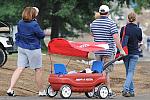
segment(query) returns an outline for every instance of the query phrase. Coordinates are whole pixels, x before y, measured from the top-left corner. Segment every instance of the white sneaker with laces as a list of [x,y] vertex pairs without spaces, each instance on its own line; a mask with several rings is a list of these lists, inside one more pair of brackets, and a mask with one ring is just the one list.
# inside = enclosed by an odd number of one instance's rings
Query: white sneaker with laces
[[45,90],[41,91],[43,92],[39,91],[39,96],[46,96],[46,91]]

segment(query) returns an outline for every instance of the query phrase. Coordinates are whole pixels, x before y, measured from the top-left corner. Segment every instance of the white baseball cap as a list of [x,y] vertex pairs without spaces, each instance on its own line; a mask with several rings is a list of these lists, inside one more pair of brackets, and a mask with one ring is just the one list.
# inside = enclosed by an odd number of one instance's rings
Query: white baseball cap
[[101,5],[99,9],[100,14],[101,13],[105,13],[109,12],[109,7],[106,5]]

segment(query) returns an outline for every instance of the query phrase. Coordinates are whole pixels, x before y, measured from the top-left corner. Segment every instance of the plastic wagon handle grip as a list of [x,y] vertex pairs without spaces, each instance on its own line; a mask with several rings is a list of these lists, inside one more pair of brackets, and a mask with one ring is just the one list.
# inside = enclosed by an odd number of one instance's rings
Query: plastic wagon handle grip
[[111,61],[110,61],[104,65],[103,70],[103,71],[109,66],[115,62],[123,59],[125,56],[122,55],[118,57],[119,58],[114,59]]
[[121,60],[126,56],[128,55],[122,55],[120,56],[113,60],[117,61],[120,61]]

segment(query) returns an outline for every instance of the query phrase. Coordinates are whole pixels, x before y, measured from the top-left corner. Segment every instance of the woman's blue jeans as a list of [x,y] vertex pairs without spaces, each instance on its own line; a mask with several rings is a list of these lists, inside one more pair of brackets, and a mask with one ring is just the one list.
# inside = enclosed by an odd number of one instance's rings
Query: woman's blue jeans
[[123,91],[127,92],[134,93],[134,87],[133,78],[136,67],[139,57],[139,55],[131,55],[129,54],[128,56],[124,58],[124,62],[126,70],[126,79],[124,83],[123,90]]

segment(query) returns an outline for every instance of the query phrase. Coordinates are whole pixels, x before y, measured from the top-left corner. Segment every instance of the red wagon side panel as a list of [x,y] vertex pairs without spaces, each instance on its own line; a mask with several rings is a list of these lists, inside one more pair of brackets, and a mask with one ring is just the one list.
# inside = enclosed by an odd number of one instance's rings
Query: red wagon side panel
[[92,74],[88,73],[78,73],[76,74],[72,74],[60,75],[50,74],[49,76],[49,80],[48,80],[54,90],[58,91],[62,85],[63,85],[67,84],[71,86],[72,91],[77,92],[85,92],[92,91],[92,89],[98,85],[102,84],[101,83],[105,84],[106,82],[106,78],[104,74],[94,74],[90,73]]

